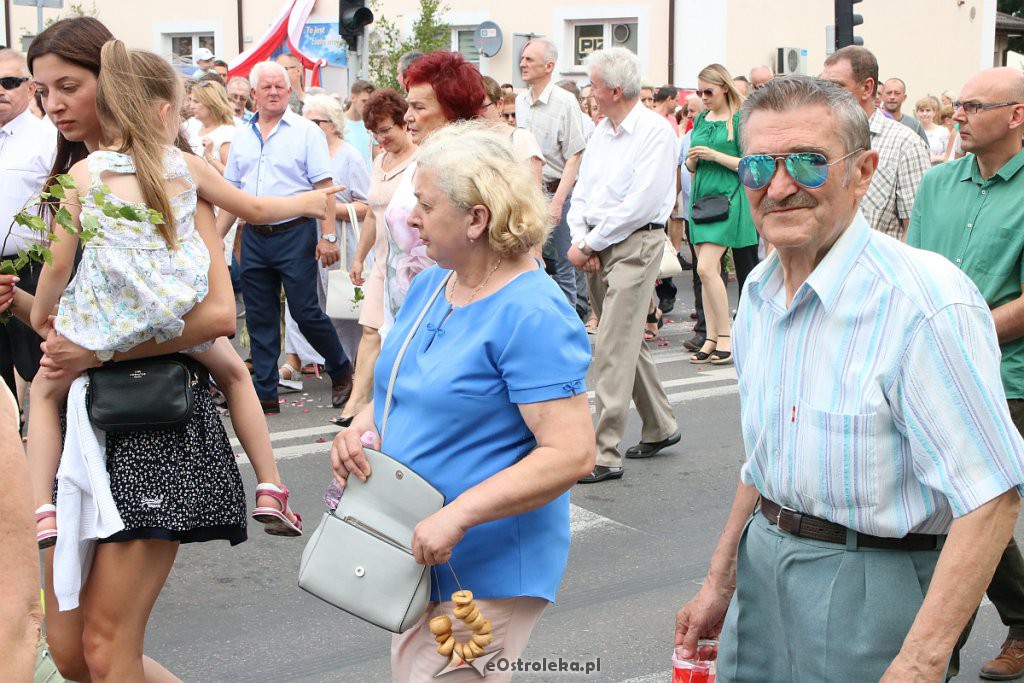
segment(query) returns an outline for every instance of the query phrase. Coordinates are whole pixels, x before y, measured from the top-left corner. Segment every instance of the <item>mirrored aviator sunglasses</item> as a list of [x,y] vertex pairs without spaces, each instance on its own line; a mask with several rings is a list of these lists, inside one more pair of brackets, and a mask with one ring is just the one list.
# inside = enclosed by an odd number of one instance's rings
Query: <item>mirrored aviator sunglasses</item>
[[757,154],[744,156],[739,163],[737,171],[741,182],[749,189],[760,190],[769,184],[775,172],[778,160],[783,160],[787,172],[795,183],[805,188],[814,189],[821,187],[827,179],[830,167],[863,150],[859,148],[830,163],[821,153],[803,152],[777,155]]

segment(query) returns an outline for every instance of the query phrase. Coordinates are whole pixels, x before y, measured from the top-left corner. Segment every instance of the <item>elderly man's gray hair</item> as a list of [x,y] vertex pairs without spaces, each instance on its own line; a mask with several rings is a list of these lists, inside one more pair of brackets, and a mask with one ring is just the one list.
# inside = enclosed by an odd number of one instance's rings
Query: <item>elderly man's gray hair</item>
[[279,63],[268,61],[262,61],[253,66],[250,72],[249,77],[253,89],[258,89],[260,80],[265,74],[275,73],[283,77],[286,84],[290,87],[290,82],[286,69]]
[[558,55],[557,46],[551,39],[544,37],[531,38],[528,44],[535,44],[540,45],[543,49],[542,57],[545,63],[557,63]]
[[789,112],[807,106],[823,106],[831,111],[837,123],[837,132],[844,147],[844,153],[851,153],[857,149],[871,149],[868,119],[862,108],[847,90],[829,81],[807,75],[794,75],[773,79],[747,97],[742,106],[740,128],[741,148],[746,152],[744,133],[750,116],[756,111],[767,111],[779,113]]
[[596,51],[590,54],[586,59],[584,64],[589,74],[598,76],[607,88],[621,87],[624,100],[631,100],[638,99],[642,85],[640,61],[636,54],[625,48],[614,47]]
[[424,56],[423,52],[415,50],[406,52],[400,56],[397,65],[399,73],[404,74],[412,63]]
[[28,69],[25,55],[18,51],[10,48],[0,48],[0,61],[4,61],[15,62],[18,66],[21,77],[30,77],[31,75]]

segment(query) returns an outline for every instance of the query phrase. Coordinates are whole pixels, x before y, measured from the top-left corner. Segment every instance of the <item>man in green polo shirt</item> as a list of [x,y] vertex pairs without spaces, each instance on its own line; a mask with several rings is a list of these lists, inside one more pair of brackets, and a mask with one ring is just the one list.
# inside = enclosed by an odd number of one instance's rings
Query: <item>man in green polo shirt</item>
[[[1006,67],[985,70],[972,77],[963,88],[954,109],[964,150],[968,156],[936,166],[925,174],[917,194],[906,239],[909,245],[943,254],[975,282],[991,309],[1002,354],[1001,374],[1012,417],[1017,428],[1024,434],[1024,241],[1024,153],[1021,140],[1024,133],[1024,75],[1020,70]],[[1010,680],[1024,676],[1024,559],[1012,536],[986,593],[1010,631],[999,656],[985,664],[980,676],[992,680]],[[955,675],[958,665],[958,652],[970,632],[969,623],[952,658],[949,674]]]

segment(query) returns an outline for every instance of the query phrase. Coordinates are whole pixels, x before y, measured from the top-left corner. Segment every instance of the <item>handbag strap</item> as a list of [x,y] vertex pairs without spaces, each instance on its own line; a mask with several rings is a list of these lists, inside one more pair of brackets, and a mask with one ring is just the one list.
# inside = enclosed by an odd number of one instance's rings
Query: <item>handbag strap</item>
[[411,341],[423,320],[441,292],[446,286],[453,272],[449,272],[442,280],[422,309],[411,327],[396,356],[391,372],[387,389],[380,431],[380,439],[382,445],[386,430],[394,386],[400,364]]
[[[346,202],[348,217],[348,223],[352,224],[354,237],[357,244],[360,240],[360,227],[357,214],[353,202]],[[340,240],[341,244],[340,259],[342,266],[348,262],[348,249],[347,240],[348,230],[343,228],[341,231],[341,236]]]

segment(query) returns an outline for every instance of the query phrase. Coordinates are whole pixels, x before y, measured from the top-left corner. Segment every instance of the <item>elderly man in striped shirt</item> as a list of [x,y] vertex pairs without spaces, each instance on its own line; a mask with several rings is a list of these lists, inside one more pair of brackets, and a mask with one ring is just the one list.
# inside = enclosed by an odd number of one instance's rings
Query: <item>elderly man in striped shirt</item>
[[759,231],[777,250],[749,276],[734,330],[734,351],[740,382],[742,428],[747,455],[731,513],[700,591],[677,615],[676,640],[686,654],[695,650],[697,638],[721,634],[718,681],[940,681],[959,632],[976,608],[1013,529],[1024,481],[1024,442],[1011,421],[999,375],[999,349],[989,309],[974,284],[943,257],[911,249],[872,229],[858,209],[878,163],[864,112],[846,91],[827,81],[799,76],[775,79],[744,102],[741,141],[745,154],[738,168]]

